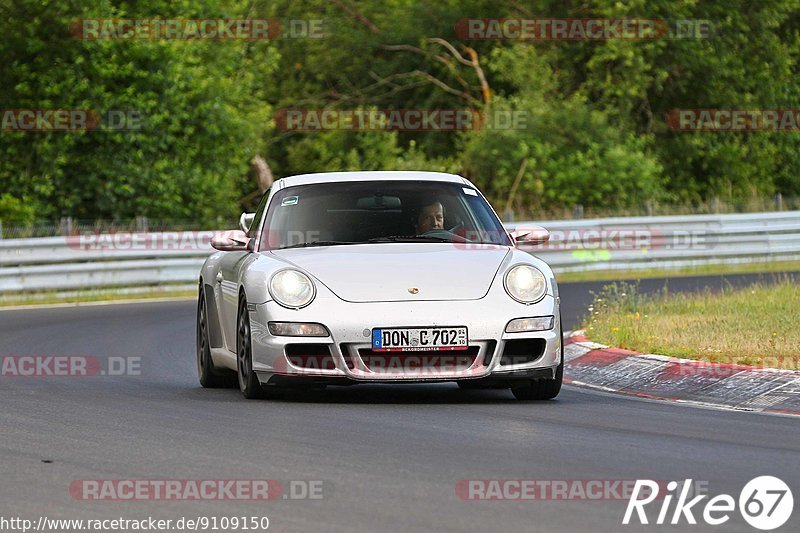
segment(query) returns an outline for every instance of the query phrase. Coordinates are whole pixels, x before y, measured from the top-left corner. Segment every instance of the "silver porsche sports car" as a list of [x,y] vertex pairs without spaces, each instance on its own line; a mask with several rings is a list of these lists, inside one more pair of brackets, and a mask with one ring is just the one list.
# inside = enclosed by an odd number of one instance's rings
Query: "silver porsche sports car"
[[509,388],[518,400],[544,400],[556,397],[562,385],[563,353],[558,288],[550,267],[536,257],[515,248],[515,243],[537,244],[548,240],[546,229],[535,227],[526,234],[509,234],[479,190],[467,180],[457,175],[427,172],[339,172],[294,176],[277,180],[262,199],[255,214],[243,213],[239,229],[216,235],[211,245],[218,250],[205,261],[200,274],[197,313],[197,365],[200,382],[205,388],[237,383],[245,398],[269,397],[288,387],[318,388],[359,383],[455,382],[462,388]]

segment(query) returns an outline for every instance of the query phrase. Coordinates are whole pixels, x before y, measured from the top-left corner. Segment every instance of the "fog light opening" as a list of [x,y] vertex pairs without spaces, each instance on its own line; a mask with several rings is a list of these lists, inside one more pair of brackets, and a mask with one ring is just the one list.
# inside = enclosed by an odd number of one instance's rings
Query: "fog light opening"
[[554,315],[547,316],[515,319],[509,322],[505,329],[506,333],[530,332],[535,331],[545,331],[553,329],[554,325]]
[[277,322],[276,322],[268,322],[268,328],[270,333],[275,336],[306,337],[328,337],[329,333],[326,327],[320,324],[314,323]]

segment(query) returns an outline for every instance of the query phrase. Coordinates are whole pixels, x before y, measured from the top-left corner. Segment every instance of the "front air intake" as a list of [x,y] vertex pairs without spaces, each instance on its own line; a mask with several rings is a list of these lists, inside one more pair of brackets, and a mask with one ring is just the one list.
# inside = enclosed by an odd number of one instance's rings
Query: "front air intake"
[[517,339],[505,341],[501,361],[502,366],[530,363],[534,362],[542,356],[546,347],[546,341],[543,339]]
[[309,370],[334,370],[336,367],[328,345],[316,343],[296,343],[285,345],[285,352],[288,360],[293,366]]

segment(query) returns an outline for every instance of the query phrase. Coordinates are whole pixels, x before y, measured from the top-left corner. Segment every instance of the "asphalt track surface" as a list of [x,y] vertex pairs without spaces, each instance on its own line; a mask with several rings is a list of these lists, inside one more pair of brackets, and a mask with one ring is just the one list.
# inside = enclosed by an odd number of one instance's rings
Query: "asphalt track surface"
[[[627,500],[583,501],[464,501],[455,494],[459,479],[612,480],[697,480],[713,495],[724,493],[737,497],[746,482],[759,475],[782,477],[800,501],[800,422],[794,418],[705,409],[634,399],[566,386],[555,402],[517,403],[507,391],[460,391],[454,384],[428,385],[329,387],[327,391],[293,394],[280,401],[245,401],[236,390],[204,390],[197,384],[194,355],[194,301],[8,311],[0,312],[0,355],[80,355],[141,358],[141,375],[77,377],[0,377],[0,517],[97,519],[122,517],[127,519],[213,516],[270,517],[270,530],[281,531],[720,531],[754,531],[735,510],[723,526],[620,526]],[[85,501],[72,498],[68,486],[77,479],[269,479],[322,481],[323,499],[261,501]],[[575,283],[560,287],[566,328],[575,327],[598,283]],[[747,283],[751,275],[670,280],[673,291]],[[800,513],[797,509],[780,531],[800,531]],[[658,290],[664,280],[642,281],[642,290]],[[647,515],[655,521],[659,503]],[[702,525],[702,509],[694,514]]]

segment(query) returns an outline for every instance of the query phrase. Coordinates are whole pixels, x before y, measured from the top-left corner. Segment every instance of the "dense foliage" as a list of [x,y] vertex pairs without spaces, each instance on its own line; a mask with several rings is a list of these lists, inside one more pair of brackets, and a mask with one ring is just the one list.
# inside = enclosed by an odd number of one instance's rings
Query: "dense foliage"
[[[775,194],[800,195],[800,132],[678,132],[668,129],[665,115],[673,108],[758,109],[800,108],[800,0],[590,0],[579,2],[559,0],[362,0],[222,0],[0,0],[0,108],[134,110],[143,116],[142,129],[123,131],[39,132],[0,131],[0,220],[61,217],[125,219],[138,215],[164,219],[188,219],[212,223],[235,214],[256,186],[249,163],[256,154],[265,157],[276,177],[305,172],[357,169],[426,169],[458,172],[475,181],[501,209],[513,188],[515,209],[544,211],[575,206],[623,208],[651,203],[696,203],[715,197],[734,202]],[[458,20],[468,18],[606,18],[705,19],[713,29],[708,38],[625,40],[463,40],[456,30]],[[285,109],[468,109],[487,118],[505,110],[525,113],[525,127],[505,128],[490,124],[467,131],[281,131],[271,119],[276,110]],[[85,40],[74,38],[69,25],[80,18],[278,18],[285,34],[274,40]],[[322,21],[324,39],[289,35],[292,21]]]

